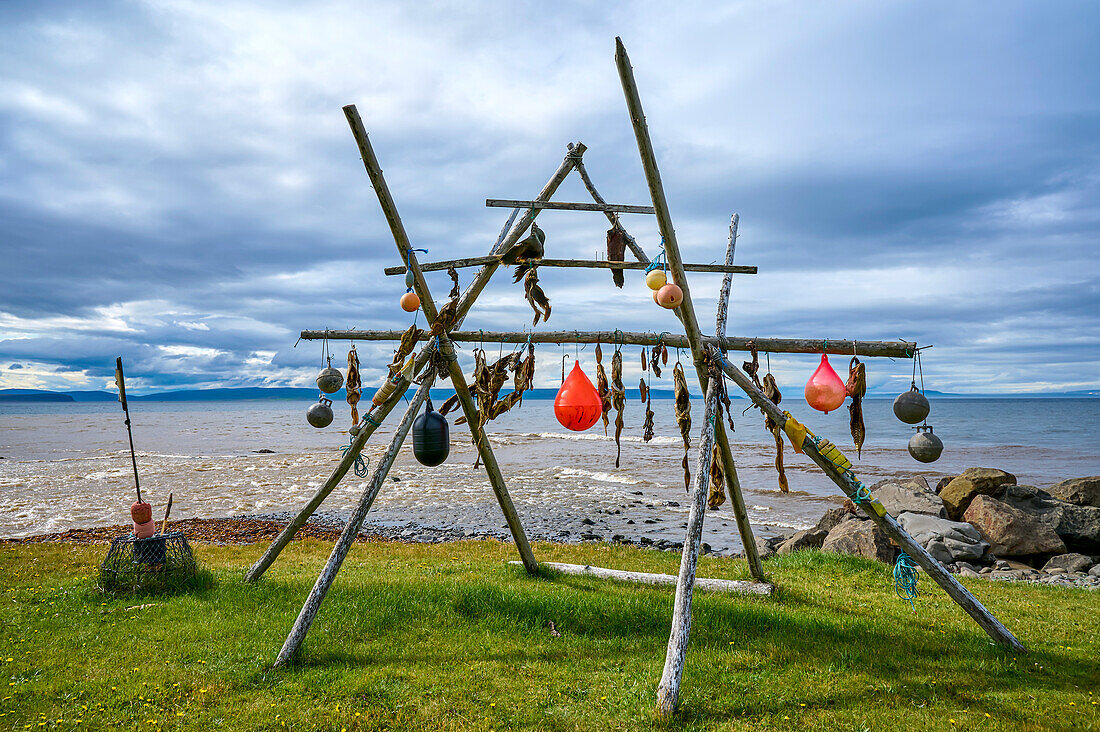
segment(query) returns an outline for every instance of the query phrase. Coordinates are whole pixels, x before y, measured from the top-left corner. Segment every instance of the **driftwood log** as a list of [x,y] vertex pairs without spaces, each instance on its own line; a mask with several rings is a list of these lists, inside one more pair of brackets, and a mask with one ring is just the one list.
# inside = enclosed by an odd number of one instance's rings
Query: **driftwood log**
[[[645,585],[677,585],[677,576],[665,574],[638,572],[610,569],[592,566],[552,562],[541,562],[540,567],[549,568],[566,575],[584,576]],[[774,591],[774,586],[768,583],[704,578],[696,578],[695,588],[700,590],[726,593],[770,596]],[[514,561],[510,564],[521,564]]]

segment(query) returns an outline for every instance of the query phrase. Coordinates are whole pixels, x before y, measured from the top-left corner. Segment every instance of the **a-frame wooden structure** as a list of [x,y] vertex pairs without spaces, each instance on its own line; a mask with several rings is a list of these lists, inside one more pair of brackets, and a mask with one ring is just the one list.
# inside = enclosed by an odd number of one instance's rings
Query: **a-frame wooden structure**
[[[413,273],[413,288],[429,323],[434,323],[440,314],[422,273],[452,266],[480,266],[471,283],[454,302],[454,317],[439,337],[430,337],[415,357],[414,372],[420,374],[419,385],[383,454],[379,457],[361,497],[279,653],[276,665],[286,664],[297,653],[437,375],[444,364],[525,569],[532,574],[539,568],[507,489],[488,437],[483,433],[476,406],[456,357],[452,341],[477,341],[479,333],[459,331],[459,326],[500,264],[500,254],[516,243],[543,209],[597,210],[618,226],[617,212],[651,213],[656,216],[672,278],[683,290],[683,302],[675,311],[685,329],[682,335],[606,332],[495,333],[491,338],[505,342],[565,342],[663,344],[689,347],[706,402],[699,455],[681,563],[665,667],[657,692],[658,713],[666,717],[676,709],[690,625],[692,595],[706,501],[711,445],[718,444],[728,491],[754,583],[726,583],[741,591],[770,593],[756,548],[727,435],[721,419],[714,419],[722,374],[732,380],[800,446],[840,488],[997,642],[1020,652],[1024,646],[892,518],[857,479],[845,459],[769,401],[742,371],[724,359],[724,350],[748,348],[747,340],[724,336],[732,273],[754,273],[756,268],[733,266],[737,216],[732,218],[725,265],[692,265],[683,263],[629,59],[620,40],[616,39],[616,62],[652,200],[652,207],[607,204],[596,190],[583,165],[584,144],[574,144],[552,177],[532,201],[487,201],[487,205],[510,207],[514,210],[488,257],[420,265],[407,235],[358,112],[352,104],[343,109],[404,266],[387,270],[387,274]],[[398,403],[411,383],[398,375],[397,387],[383,404],[373,407],[351,431],[352,441],[334,472],[246,574],[246,581],[257,581],[349,470],[369,438]],[[851,355],[913,357],[916,343],[765,339],[753,339],[761,351],[810,353],[824,352]],[[686,271],[724,271],[715,336],[703,336],[697,320]],[[542,259],[537,266],[572,266],[630,269],[643,269],[651,259],[629,234],[626,242],[637,263]],[[585,204],[550,202],[556,190],[573,169],[579,173],[596,203]],[[303,339],[397,340],[399,331],[302,331]]]

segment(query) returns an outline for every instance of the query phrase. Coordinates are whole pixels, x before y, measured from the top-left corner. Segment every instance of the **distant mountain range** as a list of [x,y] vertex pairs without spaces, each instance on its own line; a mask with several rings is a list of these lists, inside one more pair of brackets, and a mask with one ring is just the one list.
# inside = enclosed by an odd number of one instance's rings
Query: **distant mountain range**
[[[234,388],[196,389],[171,391],[142,395],[129,395],[129,399],[136,402],[149,401],[175,402],[184,401],[210,401],[276,399],[315,400],[319,391],[314,388],[270,387],[240,387]],[[62,392],[28,389],[0,389],[0,402],[104,402],[117,401],[117,393],[105,391],[68,391]],[[958,394],[926,390],[927,396],[935,398],[1090,398],[1100,397],[1100,390],[1083,390],[1053,393],[977,394]],[[554,388],[537,388],[525,392],[525,398],[540,400],[553,400],[558,390]],[[455,393],[450,389],[431,389],[432,400],[444,400]],[[652,389],[653,398],[661,399],[674,397],[671,389]],[[868,393],[868,399],[894,398],[894,393]],[[638,389],[627,389],[627,399],[639,399]],[[335,400],[345,400],[342,390],[331,396]],[[746,398],[730,392],[731,398]],[[699,395],[692,394],[692,398],[699,399]],[[369,399],[370,391],[364,398]]]

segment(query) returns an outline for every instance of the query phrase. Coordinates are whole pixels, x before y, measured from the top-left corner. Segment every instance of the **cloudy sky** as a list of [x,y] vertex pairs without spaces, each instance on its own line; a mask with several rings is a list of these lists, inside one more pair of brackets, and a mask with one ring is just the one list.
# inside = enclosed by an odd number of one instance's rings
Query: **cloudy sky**
[[[404,283],[381,273],[397,256],[340,108],[357,103],[413,241],[435,259],[483,255],[508,213],[484,207],[484,198],[532,198],[561,161],[570,140],[588,144],[587,168],[608,201],[650,203],[613,61],[614,36],[622,35],[634,65],[682,249],[689,262],[723,258],[730,213],[742,216],[737,262],[760,266],[760,275],[734,281],[730,335],[907,340],[936,345],[925,357],[927,387],[958,392],[1100,389],[1100,8],[1092,3],[767,2],[678,4],[644,3],[297,3],[182,0],[87,3],[7,1],[0,7],[0,388],[106,389],[116,354],[125,356],[134,392],[209,386],[309,385],[319,361],[319,345],[295,340],[302,328],[406,328],[412,318],[397,307]],[[654,306],[637,272],[617,291],[606,272],[559,270],[541,276],[555,309],[548,327],[679,331],[673,315]],[[554,257],[589,257],[602,248],[607,222],[597,214],[546,212],[540,218]],[[500,277],[484,294],[465,327],[518,330],[531,321],[519,287]],[[907,385],[909,362],[882,360],[869,364],[870,381],[884,391]],[[701,321],[711,325],[719,277],[703,274],[692,281]],[[815,357],[772,358],[780,383],[803,383]],[[627,227],[651,253],[659,242],[653,217],[627,216]],[[389,357],[385,344],[359,347],[368,380]],[[560,351],[546,347],[539,385],[553,385]],[[587,200],[573,177],[559,190],[558,200]],[[439,298],[450,284],[441,272],[430,281]]]

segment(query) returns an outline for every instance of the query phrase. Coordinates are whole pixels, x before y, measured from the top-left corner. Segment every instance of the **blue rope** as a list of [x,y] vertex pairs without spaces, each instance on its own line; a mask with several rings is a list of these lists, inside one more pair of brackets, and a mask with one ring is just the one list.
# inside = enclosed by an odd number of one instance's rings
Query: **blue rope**
[[[356,475],[361,478],[366,477],[368,473],[369,461],[364,459],[361,452],[355,456],[354,471]],[[342,448],[341,455],[345,457],[347,453],[353,446],[355,437],[350,437],[348,445]],[[366,419],[373,422],[368,415]]]
[[893,570],[896,594],[901,598],[909,601],[913,612],[915,612],[915,605],[914,600],[919,594],[916,587],[918,578],[915,563],[903,550],[898,557]]

